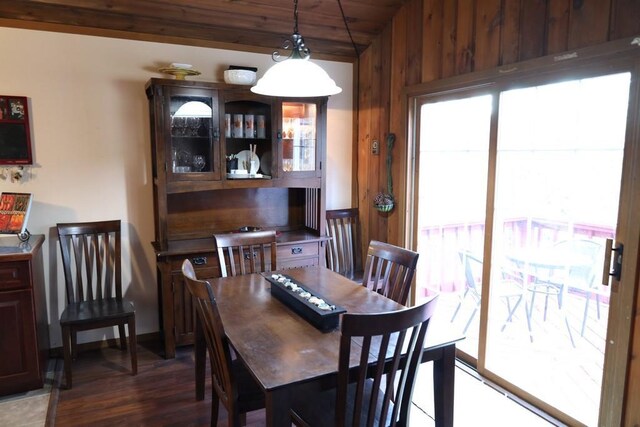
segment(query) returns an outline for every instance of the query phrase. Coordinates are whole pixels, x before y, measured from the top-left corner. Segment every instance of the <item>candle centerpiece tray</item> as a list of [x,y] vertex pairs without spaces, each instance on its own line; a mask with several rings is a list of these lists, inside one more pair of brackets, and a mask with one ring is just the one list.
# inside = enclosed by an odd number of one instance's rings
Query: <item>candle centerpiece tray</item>
[[337,328],[339,324],[339,315],[346,312],[346,309],[331,303],[321,296],[304,285],[283,274],[266,272],[262,274],[265,279],[271,283],[271,294],[292,310],[309,322],[315,327],[323,332],[328,332]]

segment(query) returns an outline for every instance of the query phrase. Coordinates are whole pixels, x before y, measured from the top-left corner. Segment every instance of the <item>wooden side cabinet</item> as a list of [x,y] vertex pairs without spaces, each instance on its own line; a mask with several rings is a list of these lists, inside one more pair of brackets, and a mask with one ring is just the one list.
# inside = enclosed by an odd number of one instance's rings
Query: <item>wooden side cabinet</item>
[[49,339],[41,246],[45,240],[43,235],[34,235],[26,242],[22,243],[14,236],[0,237],[0,352],[2,360],[0,364],[0,395],[13,394],[43,387],[46,374]]

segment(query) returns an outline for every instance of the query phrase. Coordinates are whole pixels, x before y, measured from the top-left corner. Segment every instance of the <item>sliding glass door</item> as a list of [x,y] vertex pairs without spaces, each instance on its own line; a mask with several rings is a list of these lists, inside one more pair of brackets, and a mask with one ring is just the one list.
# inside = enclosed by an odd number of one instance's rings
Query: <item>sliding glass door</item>
[[457,331],[467,338],[459,344],[462,358],[502,385],[567,422],[597,426],[603,375],[609,312],[613,296],[601,283],[606,239],[615,239],[619,214],[620,200],[627,130],[631,72],[620,72],[509,87],[496,84],[482,90],[456,91],[452,99],[442,95],[421,97],[415,107],[416,139],[416,179],[409,187],[417,189],[412,221],[414,245],[421,254],[417,275],[416,300],[440,293],[438,312],[432,326]]
[[[459,343],[459,349],[477,359],[482,284],[481,280],[485,222],[492,96],[479,94],[465,98],[425,104],[421,110],[420,179],[419,184],[417,226],[418,231],[417,250],[421,254],[417,271],[418,295],[419,300],[437,292],[441,293],[438,310],[439,316],[433,322],[444,321],[446,328],[449,323],[467,337]],[[464,123],[458,121],[464,116]]]

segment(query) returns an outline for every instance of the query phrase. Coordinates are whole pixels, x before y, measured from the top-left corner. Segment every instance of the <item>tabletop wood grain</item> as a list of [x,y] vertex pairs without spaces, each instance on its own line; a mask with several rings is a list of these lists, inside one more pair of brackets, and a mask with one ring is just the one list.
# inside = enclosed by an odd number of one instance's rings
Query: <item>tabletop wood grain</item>
[[[339,329],[324,333],[306,321],[277,299],[271,296],[269,282],[260,275],[247,275],[210,281],[216,298],[227,336],[239,355],[251,369],[265,391],[305,381],[335,373],[337,369],[340,335]],[[390,311],[402,309],[402,305],[373,292],[323,267],[309,267],[311,268],[287,270],[283,272],[303,286],[352,313],[369,313]],[[357,365],[355,357],[352,364]]]

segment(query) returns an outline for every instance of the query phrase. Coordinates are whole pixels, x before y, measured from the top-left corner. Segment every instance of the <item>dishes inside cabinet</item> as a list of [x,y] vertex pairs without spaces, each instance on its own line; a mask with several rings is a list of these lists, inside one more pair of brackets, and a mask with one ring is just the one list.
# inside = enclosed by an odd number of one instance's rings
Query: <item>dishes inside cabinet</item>
[[263,154],[263,155],[260,162],[260,168],[262,173],[267,175],[271,175],[271,165],[272,159],[271,152],[267,152]]
[[236,156],[239,160],[238,166],[240,169],[244,169],[248,170],[250,175],[254,175],[257,173],[260,166],[261,165],[259,156],[249,150],[241,150]]

